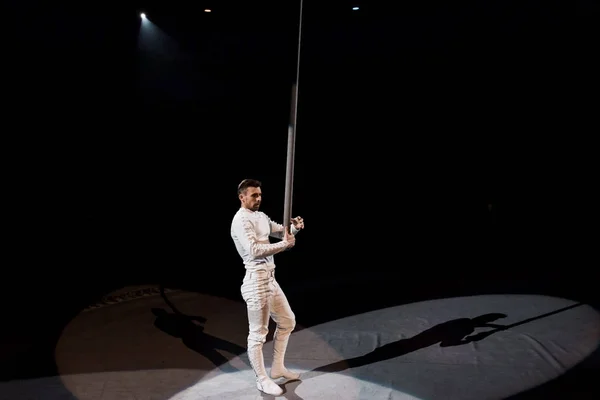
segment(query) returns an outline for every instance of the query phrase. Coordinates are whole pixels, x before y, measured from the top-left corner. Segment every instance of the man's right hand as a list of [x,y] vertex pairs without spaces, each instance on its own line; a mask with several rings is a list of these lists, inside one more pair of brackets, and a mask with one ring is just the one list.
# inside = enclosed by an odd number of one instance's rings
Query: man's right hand
[[295,236],[288,232],[288,230],[286,229],[283,240],[287,242],[288,244],[288,246],[286,247],[290,248],[294,246],[295,244]]

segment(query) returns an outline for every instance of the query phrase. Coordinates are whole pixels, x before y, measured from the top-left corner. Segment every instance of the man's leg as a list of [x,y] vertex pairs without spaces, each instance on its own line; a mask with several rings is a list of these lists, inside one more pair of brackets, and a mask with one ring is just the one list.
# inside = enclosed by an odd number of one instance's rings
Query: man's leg
[[246,277],[242,286],[242,295],[247,305],[247,310],[249,326],[249,333],[247,341],[248,349],[248,357],[256,376],[257,388],[265,393],[275,396],[281,395],[284,391],[274,382],[268,377],[264,364],[263,347],[268,331],[268,325],[270,313],[270,299],[272,291],[268,279],[264,279],[261,273],[255,272]]
[[270,309],[271,315],[277,326],[274,336],[274,347],[273,362],[271,370],[271,378],[275,379],[283,377],[290,380],[299,379],[300,374],[290,371],[285,367],[284,362],[285,355],[290,335],[294,329],[296,323],[294,314],[282,289],[280,288],[278,283],[274,281],[275,290],[271,299]]

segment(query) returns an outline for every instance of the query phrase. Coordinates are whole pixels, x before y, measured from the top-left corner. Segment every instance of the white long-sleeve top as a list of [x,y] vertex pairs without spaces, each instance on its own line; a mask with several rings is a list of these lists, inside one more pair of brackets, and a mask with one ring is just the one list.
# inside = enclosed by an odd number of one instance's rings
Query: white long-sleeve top
[[[231,236],[238,252],[247,270],[255,270],[263,268],[270,270],[275,268],[274,259],[274,255],[287,249],[287,242],[282,240],[276,243],[270,243],[269,237],[274,237],[279,239],[283,239],[285,229],[283,225],[272,221],[265,213],[258,211],[254,211],[241,207],[233,217],[231,228]],[[293,235],[299,231],[292,224],[291,231]]]

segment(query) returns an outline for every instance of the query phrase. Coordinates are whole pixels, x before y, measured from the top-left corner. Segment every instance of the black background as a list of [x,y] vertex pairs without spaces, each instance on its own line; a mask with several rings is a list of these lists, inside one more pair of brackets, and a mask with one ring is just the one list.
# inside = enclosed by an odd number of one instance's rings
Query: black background
[[[304,2],[295,163],[293,214],[305,217],[306,227],[293,251],[279,256],[280,279],[295,281],[314,279],[309,273],[332,277],[357,271],[411,275],[411,280],[440,279],[567,280],[584,285],[593,266],[595,221],[593,158],[597,62],[598,2],[588,1],[524,1],[403,2],[394,6],[377,1],[359,2],[362,10],[353,12],[348,1]],[[162,281],[189,283],[235,292],[244,271],[229,235],[231,218],[239,206],[235,187],[249,176],[263,181],[264,211],[279,222],[283,217],[287,140],[292,85],[296,78],[299,4],[228,2],[146,2],[127,6],[108,3],[72,6],[12,3],[15,13],[5,19],[12,32],[7,37],[4,119],[6,255],[3,265],[9,294],[29,288],[38,296],[98,295],[110,287]],[[139,12],[145,11],[155,30],[140,19]]]

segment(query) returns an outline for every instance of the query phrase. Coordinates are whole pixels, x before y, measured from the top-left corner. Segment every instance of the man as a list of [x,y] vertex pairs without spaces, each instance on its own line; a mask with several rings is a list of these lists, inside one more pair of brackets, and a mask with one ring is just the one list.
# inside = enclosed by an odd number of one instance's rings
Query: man
[[[297,217],[292,219],[291,232],[287,232],[283,225],[274,222],[265,214],[259,211],[262,198],[261,182],[251,179],[245,179],[238,185],[238,194],[241,206],[233,218],[231,229],[231,235],[237,250],[245,265],[246,273],[241,286],[242,296],[247,306],[249,333],[247,341],[249,359],[256,376],[258,390],[274,396],[282,395],[283,389],[272,380],[283,377],[291,380],[299,378],[299,374],[289,371],[284,365],[284,359],[289,337],[295,326],[295,317],[284,293],[274,277],[274,255],[291,248],[295,245],[295,234],[304,227],[303,218]],[[274,335],[274,352],[270,379],[266,372],[263,355],[263,348],[268,332],[268,325],[270,316],[277,325]],[[270,243],[269,235],[282,240],[276,243]]]

